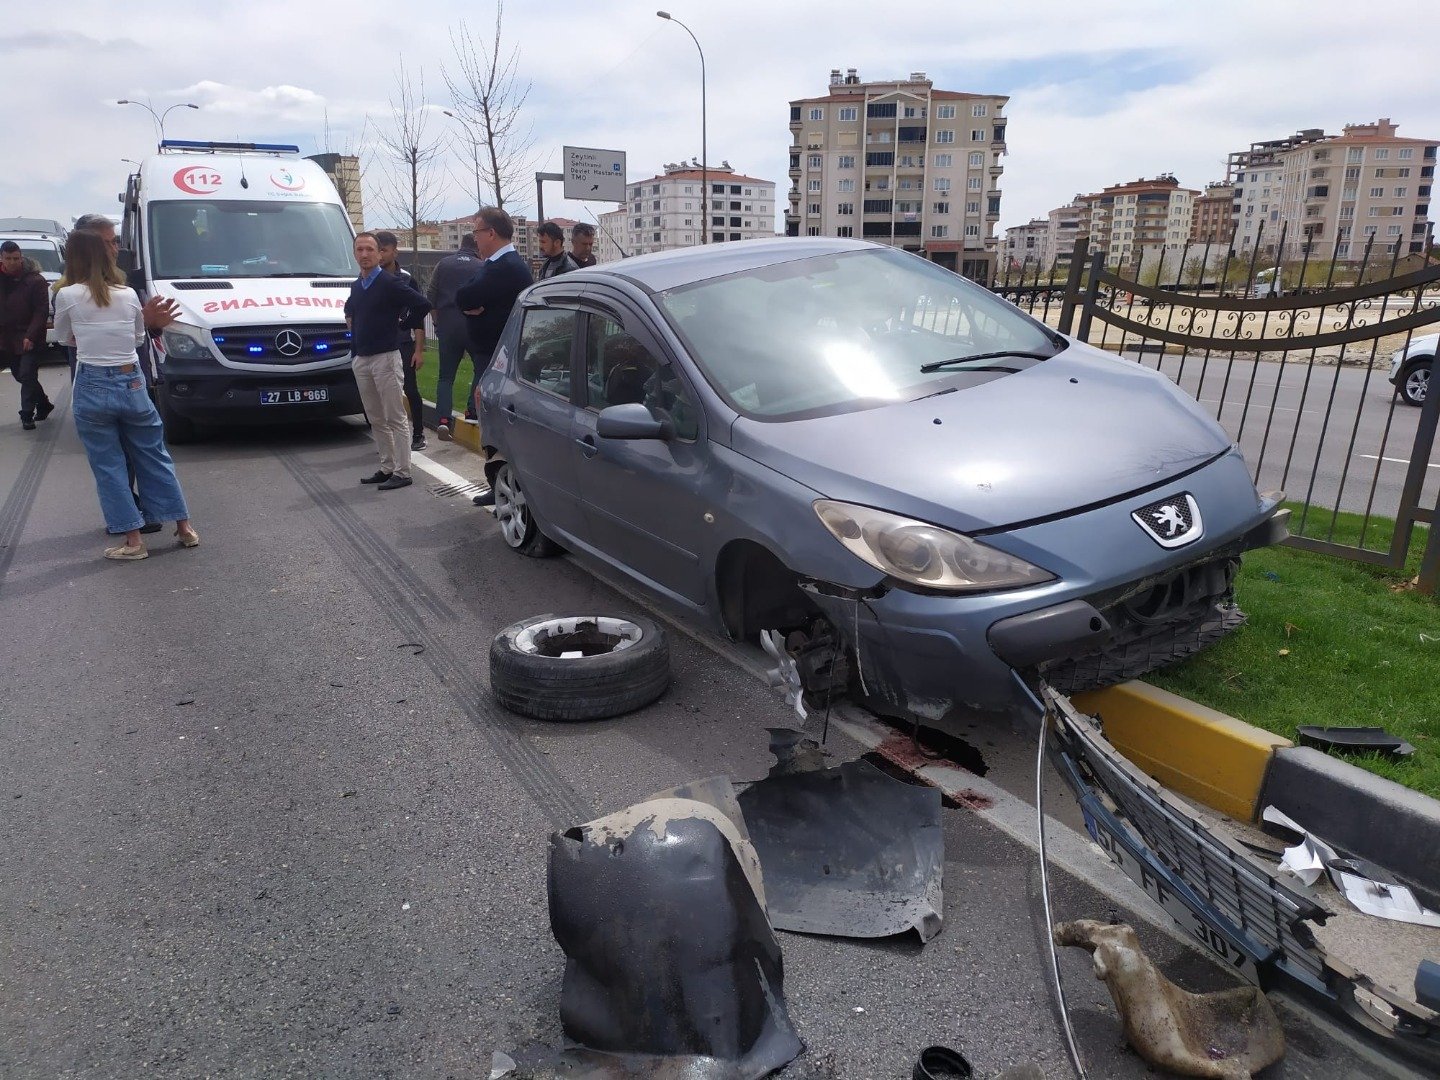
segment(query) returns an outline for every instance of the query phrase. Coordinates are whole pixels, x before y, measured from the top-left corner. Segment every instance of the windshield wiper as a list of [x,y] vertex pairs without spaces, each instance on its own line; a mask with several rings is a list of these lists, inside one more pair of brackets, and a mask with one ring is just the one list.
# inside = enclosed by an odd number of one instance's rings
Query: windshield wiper
[[923,373],[931,373],[955,365],[1000,358],[1014,358],[1044,360],[1051,358],[1055,353],[1048,354],[1031,351],[1007,351],[985,352],[923,364],[919,370]]

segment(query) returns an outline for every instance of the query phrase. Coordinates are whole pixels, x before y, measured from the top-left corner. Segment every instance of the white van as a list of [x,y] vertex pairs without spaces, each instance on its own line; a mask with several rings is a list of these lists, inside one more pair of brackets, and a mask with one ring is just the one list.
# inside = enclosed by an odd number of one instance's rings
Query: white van
[[130,176],[124,196],[121,263],[142,295],[173,297],[181,307],[180,319],[166,330],[152,354],[156,401],[171,440],[193,438],[198,424],[352,414],[362,409],[351,369],[350,339],[342,308],[358,269],[353,259],[353,228],[339,195],[324,170],[288,145],[167,141]]

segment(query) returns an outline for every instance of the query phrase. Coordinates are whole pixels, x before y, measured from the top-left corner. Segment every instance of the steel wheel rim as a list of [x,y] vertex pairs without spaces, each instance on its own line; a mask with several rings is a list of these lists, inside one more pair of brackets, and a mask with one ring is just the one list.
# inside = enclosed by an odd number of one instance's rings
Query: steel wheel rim
[[496,516],[507,544],[513,548],[518,548],[524,542],[529,525],[528,506],[522,490],[510,466],[504,465],[496,475],[494,488]]
[[[546,619],[526,626],[515,638],[515,650],[531,655],[541,655],[561,659],[574,659],[589,655],[614,654],[630,648],[643,638],[643,630],[639,625],[627,619],[604,616],[577,616]],[[576,642],[573,649],[565,643],[571,639],[587,639],[592,640]]]

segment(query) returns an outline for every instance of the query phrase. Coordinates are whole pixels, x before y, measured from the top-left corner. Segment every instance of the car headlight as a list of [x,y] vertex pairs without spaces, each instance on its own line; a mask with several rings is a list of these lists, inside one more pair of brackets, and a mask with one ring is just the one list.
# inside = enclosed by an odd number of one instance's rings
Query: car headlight
[[200,327],[181,323],[173,323],[162,331],[162,343],[167,356],[185,360],[200,360],[215,359],[210,345],[210,336],[208,331]]
[[974,592],[1034,585],[1055,579],[1053,574],[1025,561],[963,535],[933,525],[862,506],[829,500],[817,500],[813,506],[823,525],[847,549],[874,568],[910,584],[941,591]]

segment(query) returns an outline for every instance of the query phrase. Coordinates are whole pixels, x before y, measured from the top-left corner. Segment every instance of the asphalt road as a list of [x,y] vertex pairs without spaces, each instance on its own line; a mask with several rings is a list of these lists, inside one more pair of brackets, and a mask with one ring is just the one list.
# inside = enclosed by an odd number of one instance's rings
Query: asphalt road
[[[673,633],[675,685],[655,706],[614,721],[568,727],[530,722],[499,712],[487,693],[486,648],[501,626],[541,611],[636,611],[636,605],[569,559],[527,561],[506,550],[492,518],[462,498],[436,497],[423,484],[384,495],[357,483],[375,464],[365,431],[342,423],[291,432],[238,432],[175,453],[202,547],[183,551],[154,536],[147,562],[108,564],[91,479],[69,415],[63,370],[43,375],[63,407],[35,433],[0,425],[0,619],[7,643],[0,690],[0,1077],[488,1077],[491,1051],[561,1042],[557,1003],[563,959],[549,932],[544,885],[548,835],[680,782],[717,774],[758,779],[769,768],[765,727],[790,724],[793,714],[747,670],[684,633]],[[786,1077],[908,1078],[917,1051],[934,1042],[963,1048],[981,1077],[1032,1060],[1051,1078],[1070,1075],[1048,991],[1034,854],[977,811],[945,810],[945,930],[925,948],[910,939],[862,942],[781,934],[789,1009],[808,1047]],[[1127,910],[1120,890],[1108,896],[1061,871],[1054,875],[1057,917],[1133,917],[1161,968],[1192,990],[1226,985],[1218,967]],[[1083,955],[1061,954],[1083,1052],[1095,1077],[1147,1077],[1148,1067],[1121,1047],[1114,1010]],[[1385,1067],[1328,1026],[1285,1008],[1290,1054],[1271,1077],[1334,1078],[1386,1075]],[[999,775],[1024,776],[1032,747],[1002,729],[975,734]],[[829,749],[841,760],[861,751],[832,730]],[[464,470],[461,450],[434,454]]]
[[[1297,353],[1282,364],[1226,355],[1143,356],[1146,366],[1157,366],[1199,400],[1241,446],[1262,490],[1283,489],[1294,499],[1318,506],[1395,518],[1408,466],[1414,452],[1415,434],[1421,410],[1396,401],[1385,370],[1309,363],[1308,353]],[[1422,492],[1422,505],[1433,508],[1440,493],[1440,443],[1439,439],[1422,454],[1428,466]]]

